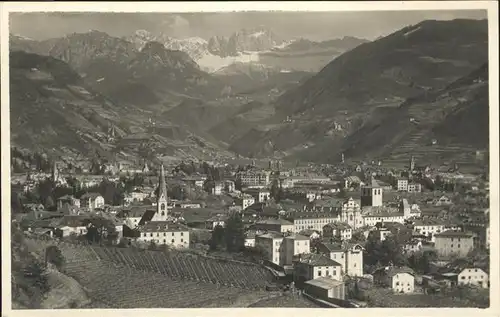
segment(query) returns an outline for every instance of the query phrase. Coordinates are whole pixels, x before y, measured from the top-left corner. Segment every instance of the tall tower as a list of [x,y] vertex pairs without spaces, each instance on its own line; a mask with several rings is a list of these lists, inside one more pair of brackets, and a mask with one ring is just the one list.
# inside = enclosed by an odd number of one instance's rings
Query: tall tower
[[375,179],[371,179],[371,184],[361,187],[361,207],[370,206],[374,206],[374,207],[383,205],[383,190],[382,188]]
[[153,217],[152,221],[166,221],[168,216],[168,202],[167,189],[165,180],[165,176],[163,164],[161,164],[159,176],[159,186],[157,198],[157,209],[155,214]]
[[411,156],[410,165],[410,171],[414,171],[415,167],[415,159],[413,155]]
[[52,174],[52,180],[54,183],[58,182],[59,178],[59,174],[57,166],[57,161],[54,161],[53,165]]

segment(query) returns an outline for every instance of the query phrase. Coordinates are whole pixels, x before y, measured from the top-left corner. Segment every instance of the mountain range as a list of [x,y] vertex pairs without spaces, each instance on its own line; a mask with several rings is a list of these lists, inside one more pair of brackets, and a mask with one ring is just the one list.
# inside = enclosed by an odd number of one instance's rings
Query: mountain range
[[[379,40],[360,45],[335,59],[318,73],[299,86],[289,90],[278,98],[273,104],[276,113],[231,144],[230,149],[245,156],[264,156],[277,155],[330,162],[339,160],[341,152],[355,147],[354,139],[350,137],[358,132],[360,137],[369,139],[368,127],[377,125],[379,121],[390,116],[397,111],[406,100],[439,92],[450,84],[480,67],[488,61],[487,20],[454,20],[452,21],[425,21],[416,25],[407,27]],[[359,147],[354,157],[377,155],[376,151]],[[420,113],[423,121],[428,120],[437,126],[447,122],[433,122],[432,114]],[[482,143],[471,143],[469,138],[468,145],[482,149]],[[391,137],[393,129],[386,128],[386,137]],[[476,137],[487,139],[487,133]],[[386,124],[394,125],[394,122],[386,121]],[[406,117],[404,122],[408,122],[410,118]],[[384,145],[379,142],[372,144]]]
[[[228,156],[263,157],[276,156],[288,159],[331,163],[339,161],[341,152],[349,159],[379,159],[396,163],[408,160],[410,152],[422,161],[472,161],[475,151],[487,149],[488,141],[487,20],[454,20],[449,21],[424,21],[371,42],[350,37],[322,42],[282,39],[264,28],[236,32],[230,37],[206,40],[198,38],[178,40],[140,30],[128,38],[117,38],[98,31],[69,35],[63,38],[37,41],[11,35],[11,115],[13,143],[27,147],[33,146],[75,153],[98,151],[136,157],[148,149],[168,157]],[[209,73],[201,62],[208,58],[232,59],[230,63],[216,66]],[[110,125],[116,127],[120,141],[107,141],[105,134]],[[235,55],[259,56],[257,61],[236,62]]]
[[[263,27],[258,27],[251,29],[242,29],[228,36],[213,36],[207,40],[199,37],[180,39],[173,38],[164,34],[153,34],[145,30],[139,30],[125,39],[140,49],[148,42],[155,41],[162,43],[167,49],[184,51],[201,66],[200,68],[209,72],[214,72],[233,64],[250,63],[258,63],[266,67],[295,71],[309,71],[316,72],[337,56],[367,41],[352,37],[315,42],[305,39],[285,39],[277,35],[270,29]],[[309,43],[308,47],[305,43]]]

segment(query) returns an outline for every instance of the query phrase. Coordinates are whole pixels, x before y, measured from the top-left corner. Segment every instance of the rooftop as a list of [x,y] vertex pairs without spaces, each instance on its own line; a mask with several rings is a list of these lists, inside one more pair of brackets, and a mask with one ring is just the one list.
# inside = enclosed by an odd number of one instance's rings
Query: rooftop
[[471,233],[459,231],[449,230],[446,231],[435,235],[435,237],[451,237],[449,238],[455,237],[459,237],[470,238],[474,236]]
[[340,281],[338,281],[328,277],[320,277],[313,280],[306,281],[305,283],[311,285],[319,287],[325,289],[331,289],[331,288],[344,285],[344,283]]
[[175,223],[168,221],[151,221],[153,222],[148,222],[148,223],[139,227],[138,230],[141,232],[185,232],[190,230],[182,224]]
[[255,236],[258,238],[276,239],[280,239],[284,238],[284,236],[283,234],[278,232],[271,231],[264,234],[258,235]]
[[310,254],[302,254],[298,256],[298,260],[299,262],[307,265],[316,266],[340,266],[342,265],[328,257],[327,257],[320,254],[308,253]]
[[309,240],[309,237],[305,236],[306,235],[296,234],[292,234],[290,235],[285,237],[285,239],[302,240]]

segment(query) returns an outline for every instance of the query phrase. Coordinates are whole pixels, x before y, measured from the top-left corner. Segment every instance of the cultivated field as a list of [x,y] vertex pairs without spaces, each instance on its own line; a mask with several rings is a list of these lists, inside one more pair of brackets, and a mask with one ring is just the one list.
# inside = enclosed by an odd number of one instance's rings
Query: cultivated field
[[51,240],[26,239],[29,250],[42,256],[46,246],[58,245],[66,260],[62,273],[76,280],[83,288],[93,302],[84,307],[95,308],[176,308],[199,307],[246,307],[270,296],[265,290],[266,284],[272,279],[272,275],[265,269],[256,264],[235,262],[208,258],[181,252],[164,252],[79,245]]

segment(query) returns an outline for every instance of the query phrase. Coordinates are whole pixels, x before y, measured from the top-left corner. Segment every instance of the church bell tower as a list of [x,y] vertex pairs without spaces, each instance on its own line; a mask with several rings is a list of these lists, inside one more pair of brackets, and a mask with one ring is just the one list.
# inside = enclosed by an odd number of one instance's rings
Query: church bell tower
[[168,217],[168,204],[167,189],[165,180],[165,176],[163,164],[162,164],[160,168],[159,179],[159,186],[157,198],[157,209],[152,221],[166,221]]

